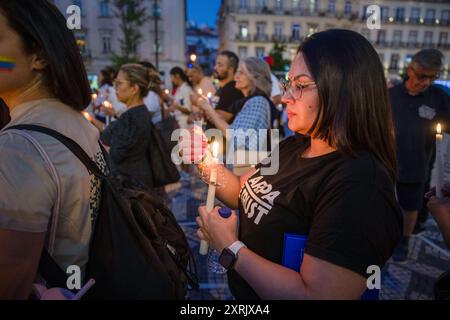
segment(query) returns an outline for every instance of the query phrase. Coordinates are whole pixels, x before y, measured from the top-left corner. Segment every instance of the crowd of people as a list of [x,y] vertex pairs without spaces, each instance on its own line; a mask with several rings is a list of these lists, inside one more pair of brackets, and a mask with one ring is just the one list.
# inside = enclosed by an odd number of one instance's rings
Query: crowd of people
[[[217,55],[213,77],[206,76],[199,64],[175,67],[170,71],[171,89],[164,88],[158,70],[149,62],[123,64],[117,72],[111,66],[100,71],[98,91],[92,92],[75,39],[62,14],[47,0],[0,2],[0,56],[14,58],[15,66],[9,73],[0,73],[0,205],[0,299],[28,299],[35,280],[42,251],[46,248],[62,270],[77,264],[84,273],[89,257],[89,245],[101,197],[101,181],[84,167],[65,146],[49,136],[38,132],[14,130],[15,125],[32,124],[50,128],[75,141],[105,174],[127,176],[149,192],[164,196],[164,191],[154,186],[152,170],[148,162],[149,137],[155,128],[166,135],[178,128],[190,130],[191,139],[180,141],[179,148],[185,166],[197,167],[209,182],[212,169],[221,171],[224,183],[217,185],[216,198],[236,212],[227,219],[222,218],[217,206],[210,212],[203,206],[199,208],[198,236],[221,253],[221,264],[227,269],[230,289],[236,299],[360,299],[367,289],[368,267],[383,267],[393,254],[394,261],[407,261],[409,241],[420,210],[430,211],[450,246],[450,185],[443,188],[444,197],[437,197],[430,178],[435,158],[435,126],[439,121],[445,130],[450,128],[450,98],[433,84],[442,67],[443,55],[433,48],[417,53],[410,64],[406,81],[388,90],[383,67],[374,48],[362,35],[352,31],[335,29],[314,34],[301,44],[285,80],[278,83],[266,61],[255,57],[241,59],[232,51],[222,51]],[[223,133],[222,152],[235,148],[247,152],[258,151],[266,142],[259,139],[239,139],[238,132],[248,130],[271,130],[280,127],[281,103],[288,120],[283,142],[270,149],[271,155],[263,162],[219,165],[214,162],[208,144],[192,143],[198,138],[208,142],[204,130],[214,128]],[[307,237],[302,263],[295,270],[284,265],[287,234]],[[274,161],[278,161],[278,171],[273,175],[262,174]],[[51,223],[56,223],[55,239],[48,241]],[[59,208],[57,224],[53,214]],[[175,119],[168,129],[167,119]]]

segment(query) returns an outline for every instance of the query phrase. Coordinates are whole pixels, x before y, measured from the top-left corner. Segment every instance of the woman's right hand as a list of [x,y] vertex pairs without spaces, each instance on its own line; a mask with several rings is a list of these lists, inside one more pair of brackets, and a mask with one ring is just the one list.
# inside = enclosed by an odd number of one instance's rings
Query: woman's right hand
[[193,125],[189,131],[189,137],[180,137],[179,145],[180,155],[183,159],[183,163],[188,164],[198,164],[202,162],[204,158],[208,153],[208,141],[202,129],[199,126]]

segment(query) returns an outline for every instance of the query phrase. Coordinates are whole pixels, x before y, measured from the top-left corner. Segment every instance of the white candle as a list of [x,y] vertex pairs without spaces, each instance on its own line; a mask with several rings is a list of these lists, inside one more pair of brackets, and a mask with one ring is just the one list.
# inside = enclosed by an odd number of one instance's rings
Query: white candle
[[[210,176],[210,183],[208,189],[206,208],[208,213],[214,209],[215,198],[215,194],[217,181],[217,174],[218,174],[217,170],[219,146],[218,142],[213,142],[213,162],[211,167]],[[200,244],[200,249],[199,253],[202,255],[206,255],[208,252],[209,245],[207,241],[202,240]]]
[[444,172],[443,170],[442,155],[443,149],[442,151],[443,145],[443,136],[440,123],[437,125],[436,144],[436,195],[438,198],[442,198],[443,178]]
[[211,105],[211,103],[212,93],[210,92],[208,92],[207,95],[208,100]]

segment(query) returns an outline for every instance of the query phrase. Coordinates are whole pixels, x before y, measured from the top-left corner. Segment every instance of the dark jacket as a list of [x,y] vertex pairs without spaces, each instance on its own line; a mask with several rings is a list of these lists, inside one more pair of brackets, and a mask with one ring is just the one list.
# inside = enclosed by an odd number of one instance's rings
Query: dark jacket
[[147,155],[152,127],[151,117],[146,106],[142,105],[131,109],[122,114],[118,120],[112,123],[105,129],[101,135],[102,142],[110,147],[111,168],[112,174],[124,174],[131,177],[150,188],[153,188],[153,177]]
[[0,98],[0,130],[9,123],[10,119],[9,113],[9,109],[8,108]]

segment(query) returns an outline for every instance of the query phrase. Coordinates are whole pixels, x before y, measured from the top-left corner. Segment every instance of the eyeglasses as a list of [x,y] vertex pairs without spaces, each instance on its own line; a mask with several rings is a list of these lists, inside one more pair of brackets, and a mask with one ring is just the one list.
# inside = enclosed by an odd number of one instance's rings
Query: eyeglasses
[[280,86],[282,90],[282,95],[284,96],[288,94],[291,97],[295,100],[297,100],[301,99],[302,95],[304,89],[308,87],[317,84],[313,81],[305,83],[298,83],[296,79],[293,80],[289,79],[282,78],[279,82]]
[[421,74],[416,71],[412,65],[410,65],[410,67],[413,72],[418,80],[419,81],[421,82],[429,79],[429,80],[433,81],[439,79],[440,75],[440,72],[439,72],[434,75],[429,76],[427,75]]
[[116,86],[116,87],[123,83],[128,82],[130,81],[126,80],[120,80],[116,79],[115,81],[114,79],[114,86]]

